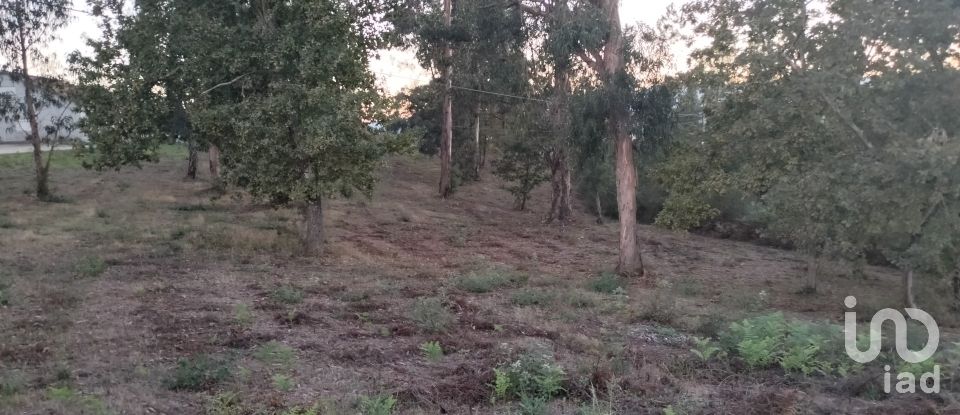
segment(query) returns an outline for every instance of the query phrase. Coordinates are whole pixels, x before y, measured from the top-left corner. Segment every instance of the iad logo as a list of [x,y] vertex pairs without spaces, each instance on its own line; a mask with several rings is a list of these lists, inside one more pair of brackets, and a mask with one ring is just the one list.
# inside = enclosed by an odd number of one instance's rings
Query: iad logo
[[[938,326],[932,316],[922,310],[914,308],[906,308],[905,311],[910,318],[920,322],[927,330],[928,338],[924,347],[918,351],[909,350],[907,343],[907,323],[903,314],[894,309],[886,308],[877,312],[870,321],[869,346],[866,351],[860,351],[857,344],[857,323],[856,312],[851,311],[845,312],[844,336],[846,353],[854,360],[860,363],[867,363],[876,359],[880,353],[882,339],[881,332],[883,323],[887,321],[893,321],[895,330],[895,344],[898,356],[905,361],[911,363],[921,363],[932,357],[939,345],[940,335]],[[926,393],[939,393],[940,377],[940,365],[935,365],[932,372],[922,374],[920,378],[920,389]],[[915,393],[917,384],[916,375],[910,372],[901,372],[897,376],[896,392],[901,393]],[[886,364],[884,378],[884,391],[889,394],[891,390],[891,381],[890,366]],[[843,302],[848,309],[853,309],[857,303],[856,297],[848,296]]]

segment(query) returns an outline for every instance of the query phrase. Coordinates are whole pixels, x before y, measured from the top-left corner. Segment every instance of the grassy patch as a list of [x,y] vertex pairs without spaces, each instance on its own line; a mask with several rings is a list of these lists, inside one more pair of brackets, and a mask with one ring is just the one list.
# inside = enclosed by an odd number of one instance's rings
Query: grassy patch
[[456,317],[444,306],[443,301],[439,298],[432,297],[428,298],[419,298],[414,304],[410,312],[410,319],[419,327],[424,330],[431,332],[442,332],[455,321]]
[[519,286],[525,283],[528,279],[527,275],[513,271],[495,268],[490,268],[480,271],[475,271],[463,276],[457,278],[454,282],[455,286],[462,290],[473,293],[487,293],[508,286]]
[[283,285],[275,288],[270,294],[270,298],[274,301],[278,303],[292,305],[298,304],[303,302],[305,294],[300,288],[290,285]]
[[553,302],[555,298],[554,293],[540,289],[529,288],[515,292],[511,297],[511,301],[514,305],[523,306],[544,306]]
[[174,390],[203,391],[222,382],[231,377],[231,367],[228,361],[207,355],[197,355],[192,357],[180,360],[167,382],[167,387]]
[[77,277],[84,278],[92,278],[100,275],[107,270],[107,264],[102,258],[95,256],[87,256],[80,259],[74,266],[74,272]]
[[420,349],[426,359],[433,361],[440,360],[444,355],[443,350],[439,342],[435,341],[425,342],[420,345]]
[[65,410],[69,413],[73,413],[97,415],[105,415],[109,413],[105,404],[99,399],[93,396],[80,394],[76,392],[67,385],[62,387],[52,387],[48,389],[47,394],[49,399],[56,402]]
[[291,347],[275,341],[272,341],[259,346],[253,355],[255,359],[267,365],[281,367],[290,367],[296,359],[296,353]]
[[605,272],[589,283],[589,288],[594,291],[599,293],[610,294],[623,290],[626,284],[623,278],[614,273]]

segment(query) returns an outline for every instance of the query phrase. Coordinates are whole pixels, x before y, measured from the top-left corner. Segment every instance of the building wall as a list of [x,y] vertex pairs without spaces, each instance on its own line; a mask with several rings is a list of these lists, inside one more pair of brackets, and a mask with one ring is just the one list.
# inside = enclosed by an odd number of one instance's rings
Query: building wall
[[[80,112],[76,112],[74,106],[69,103],[65,106],[50,106],[39,108],[38,119],[41,137],[46,135],[45,127],[53,124],[53,120],[63,116],[70,116],[75,122],[84,115]],[[26,142],[30,130],[29,123],[24,114],[18,122],[7,121],[0,117],[0,142]],[[23,83],[12,79],[9,74],[0,73],[0,94],[13,94],[16,102],[22,103],[25,95]],[[87,138],[79,129],[75,129],[69,138],[83,140]]]

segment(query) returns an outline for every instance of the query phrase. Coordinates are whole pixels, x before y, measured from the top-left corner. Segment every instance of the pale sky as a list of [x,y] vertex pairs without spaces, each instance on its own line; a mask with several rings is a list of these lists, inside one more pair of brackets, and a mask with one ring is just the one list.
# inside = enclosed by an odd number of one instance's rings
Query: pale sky
[[[82,12],[90,10],[86,0],[73,0],[73,9],[78,10],[71,12],[71,22],[59,32],[59,37],[46,48],[53,59],[49,68],[40,68],[39,74],[63,74],[67,70],[66,57],[75,50],[88,51],[85,45],[85,39],[99,37],[100,32],[95,18]],[[402,51],[386,51],[372,63],[372,68],[380,80],[381,84],[388,92],[395,93],[405,88],[424,83],[429,80],[429,76],[419,66],[411,53]],[[684,0],[622,0],[621,19],[624,25],[643,23],[653,26],[664,14],[670,4]]]

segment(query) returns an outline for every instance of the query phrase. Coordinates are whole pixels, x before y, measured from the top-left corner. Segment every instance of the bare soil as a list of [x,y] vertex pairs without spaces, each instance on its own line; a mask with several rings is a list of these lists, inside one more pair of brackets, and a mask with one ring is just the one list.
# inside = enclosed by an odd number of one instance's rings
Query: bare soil
[[[702,364],[691,357],[689,339],[710,322],[778,310],[797,318],[841,322],[844,296],[856,294],[864,311],[897,305],[899,278],[893,271],[869,266],[861,276],[843,264],[827,264],[816,294],[802,294],[808,260],[798,253],[641,226],[642,250],[650,277],[629,282],[624,293],[614,296],[592,292],[588,284],[616,263],[617,224],[598,225],[587,212],[567,224],[544,224],[549,188],[538,189],[526,212],[513,211],[511,197],[492,175],[460,188],[449,201],[435,196],[438,162],[415,157],[389,159],[374,197],[327,202],[328,254],[320,259],[298,255],[298,211],[265,207],[241,197],[219,196],[206,181],[184,181],[181,159],[118,172],[96,173],[72,167],[53,170],[52,184],[64,203],[40,203],[29,194],[32,177],[29,167],[0,169],[0,288],[9,302],[0,311],[0,414],[98,413],[141,414],[266,413],[319,404],[322,413],[359,413],[359,398],[388,394],[397,398],[396,413],[515,413],[516,403],[490,403],[493,368],[511,362],[523,349],[549,351],[569,374],[564,396],[552,402],[548,413],[577,414],[597,396],[617,413],[660,414],[668,407],[680,413],[866,413],[959,413],[951,398],[910,395],[874,400],[849,390],[859,380],[788,376],[779,371],[752,372],[735,366]],[[179,360],[210,355],[229,368],[230,378],[185,391],[170,387]],[[529,276],[526,282],[476,294],[456,287],[457,277],[502,268]],[[410,316],[418,298],[440,298],[454,320],[443,332],[428,332]],[[256,355],[267,344],[283,344],[293,351],[292,363],[271,365]],[[518,304],[517,295],[531,291],[550,293],[551,302],[531,305]],[[419,347],[428,340],[440,343],[446,355],[434,362],[425,358]],[[669,317],[651,321],[644,309],[655,300],[672,309]],[[941,287],[921,280],[921,303],[933,304]],[[949,332],[956,320],[934,309],[934,315]],[[293,385],[277,386],[277,375],[291,379]]]

